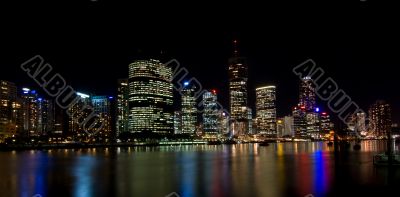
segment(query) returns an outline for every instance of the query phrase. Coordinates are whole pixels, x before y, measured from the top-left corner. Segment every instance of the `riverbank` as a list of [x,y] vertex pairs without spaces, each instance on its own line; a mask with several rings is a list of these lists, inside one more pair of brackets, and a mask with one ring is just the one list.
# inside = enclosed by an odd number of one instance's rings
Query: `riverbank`
[[124,143],[118,143],[96,144],[74,143],[47,144],[0,144],[0,151],[4,151],[25,150],[39,150],[60,149],[65,149],[88,148],[98,148],[121,147],[131,147],[150,146],[148,147],[155,146],[160,146],[183,145],[198,145],[207,144],[207,142],[205,141],[183,141],[181,142],[156,142],[152,143],[138,142],[128,143],[130,142]]

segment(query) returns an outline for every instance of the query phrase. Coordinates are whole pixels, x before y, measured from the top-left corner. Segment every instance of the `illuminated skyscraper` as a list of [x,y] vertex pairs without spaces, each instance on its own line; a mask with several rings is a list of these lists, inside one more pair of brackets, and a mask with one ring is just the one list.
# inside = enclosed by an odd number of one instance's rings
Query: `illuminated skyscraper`
[[228,134],[230,131],[230,118],[228,114],[226,113],[221,109],[220,109],[218,113],[219,117],[219,132],[223,134]]
[[316,101],[315,90],[314,85],[311,78],[307,76],[302,79],[300,85],[299,105],[304,107],[307,112],[312,112],[315,110],[316,106]]
[[204,93],[202,103],[204,108],[203,115],[203,129],[205,133],[211,134],[215,134],[219,133],[218,122],[218,114],[219,114],[217,102],[217,94],[216,90],[212,90]]
[[117,113],[116,122],[117,136],[124,132],[129,132],[129,93],[128,80],[126,79],[121,79],[119,80],[118,81],[117,102]]
[[299,107],[294,107],[292,112],[293,120],[293,125],[296,139],[297,138],[308,138],[310,137],[310,133],[307,132],[307,124],[305,107],[303,106]]
[[174,134],[181,134],[182,132],[182,112],[180,111],[175,111],[174,114]]
[[247,63],[245,58],[239,56],[237,48],[237,42],[235,39],[234,44],[234,48],[235,48],[233,57],[229,58],[229,84],[230,106],[230,113],[233,125],[232,124],[233,134],[236,135],[242,135],[248,133],[248,129],[249,125],[248,125],[247,98],[247,88],[248,72],[248,68]]
[[387,137],[388,132],[392,131],[391,130],[392,121],[391,116],[391,108],[389,104],[385,101],[381,100],[378,100],[377,102],[372,105],[371,106],[369,110],[369,124],[370,132],[372,132],[372,135],[376,137]]
[[256,110],[257,126],[257,130],[259,134],[262,134],[267,135],[270,137],[276,137],[277,135],[276,124],[276,86],[266,86],[264,87],[260,87],[256,89]]
[[55,122],[55,104],[53,101],[42,98],[37,98],[38,114],[38,132],[37,130],[38,135],[47,135],[51,134],[54,130]]
[[18,126],[23,126],[18,124],[17,120],[21,106],[17,101],[17,88],[14,83],[6,81],[0,80],[0,143],[5,137],[9,137],[11,135],[16,134],[18,130]]
[[255,131],[253,125],[253,112],[251,108],[249,107],[247,107],[247,123],[248,121],[247,126],[248,124],[247,128],[248,126],[247,134],[255,134]]
[[[316,99],[315,88],[311,77],[307,76],[301,80],[299,90],[299,102],[296,115],[293,114],[296,133],[296,137],[305,138],[309,138],[320,139],[321,137],[320,133],[319,112],[319,108],[316,107]],[[305,126],[304,124],[305,121]],[[304,130],[305,127],[305,132]]]
[[320,128],[320,124],[319,109],[317,108],[315,108],[319,110],[314,111],[316,112],[309,111],[311,112],[306,112],[307,131],[313,140],[314,139],[321,139],[322,137]]
[[322,112],[320,116],[320,122],[322,135],[325,135],[331,133],[329,132],[333,130],[333,125],[330,119],[330,117],[328,113],[326,112]]
[[39,135],[38,130],[39,116],[38,118],[39,113],[38,112],[39,108],[38,103],[38,96],[35,90],[31,90],[27,88],[23,88],[23,93],[21,96],[23,104],[22,103],[23,112],[23,116],[24,134],[30,136],[37,136]]
[[106,137],[111,135],[112,128],[111,119],[111,101],[112,97],[104,96],[92,96],[91,99],[92,104],[94,111],[94,113],[100,117],[100,121],[104,124],[98,134]]
[[157,60],[149,59],[151,60],[137,60],[129,65],[129,132],[142,132],[146,131],[160,133],[173,133],[173,87],[171,80],[172,80],[172,69],[166,66]]
[[196,101],[194,95],[195,87],[187,82],[185,82],[182,91],[181,90],[182,95],[181,99],[182,109],[182,133],[193,134],[195,134],[196,130],[197,116]]
[[78,101],[69,107],[68,111],[69,115],[68,124],[68,135],[71,135],[77,137],[77,136],[86,135],[86,133],[83,125],[78,123],[83,121],[92,111],[86,109],[88,109],[92,107],[90,96],[90,95],[78,92],[77,95],[79,99]]

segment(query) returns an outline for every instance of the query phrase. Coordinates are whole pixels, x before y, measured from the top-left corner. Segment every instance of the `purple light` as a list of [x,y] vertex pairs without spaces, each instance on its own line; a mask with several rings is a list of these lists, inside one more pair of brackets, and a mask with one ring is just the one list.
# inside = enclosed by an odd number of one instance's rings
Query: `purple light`
[[111,97],[110,95],[109,99],[113,99],[112,95]]
[[42,101],[42,98],[38,98],[38,101]]
[[314,110],[317,112],[321,111],[320,110],[318,107]]

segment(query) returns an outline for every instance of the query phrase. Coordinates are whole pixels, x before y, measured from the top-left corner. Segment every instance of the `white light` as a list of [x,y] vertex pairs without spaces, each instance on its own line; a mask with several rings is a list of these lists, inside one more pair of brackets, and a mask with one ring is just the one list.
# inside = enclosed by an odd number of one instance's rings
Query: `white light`
[[89,98],[89,95],[78,92],[77,91],[77,95],[81,97],[82,98]]
[[25,92],[29,92],[31,90],[28,88],[23,88],[21,89]]

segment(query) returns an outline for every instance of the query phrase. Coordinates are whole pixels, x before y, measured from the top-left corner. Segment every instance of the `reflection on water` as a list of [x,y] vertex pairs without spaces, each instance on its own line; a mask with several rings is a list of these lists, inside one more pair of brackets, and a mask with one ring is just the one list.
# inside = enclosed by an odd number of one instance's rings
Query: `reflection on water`
[[334,196],[346,194],[381,190],[386,186],[400,184],[400,172],[395,169],[391,170],[374,168],[372,164],[372,157],[375,153],[384,151],[386,147],[385,142],[373,141],[362,142],[362,151],[351,150],[335,152],[333,147],[328,147],[326,143],[320,142],[277,143],[266,147],[260,147],[256,144],[179,146],[90,149],[8,152],[0,152],[0,190],[3,196],[23,196],[30,197],[37,193],[46,196],[157,196],[162,197],[172,192],[176,192],[181,196],[303,196],[310,194],[317,196]]

